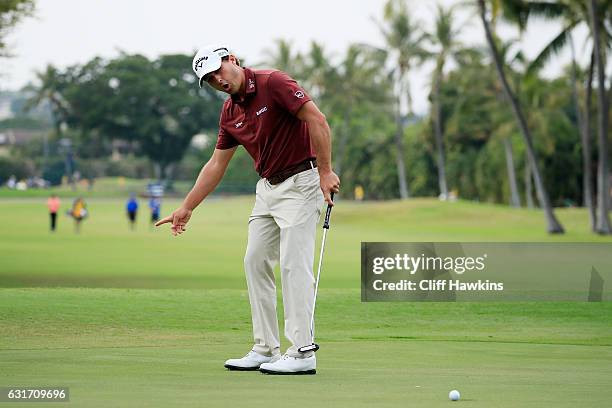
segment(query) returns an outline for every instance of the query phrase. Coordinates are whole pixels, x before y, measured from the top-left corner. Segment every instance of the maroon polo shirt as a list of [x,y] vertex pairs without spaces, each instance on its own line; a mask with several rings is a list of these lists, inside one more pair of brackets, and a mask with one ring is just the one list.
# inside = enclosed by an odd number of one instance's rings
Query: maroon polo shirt
[[245,67],[245,94],[244,99],[235,94],[225,101],[220,117],[219,132],[216,149],[228,149],[242,144],[255,162],[255,169],[262,178],[267,178],[308,159],[316,157],[310,140],[307,124],[295,116],[303,104],[311,100],[297,82],[284,72],[276,70],[252,70]]

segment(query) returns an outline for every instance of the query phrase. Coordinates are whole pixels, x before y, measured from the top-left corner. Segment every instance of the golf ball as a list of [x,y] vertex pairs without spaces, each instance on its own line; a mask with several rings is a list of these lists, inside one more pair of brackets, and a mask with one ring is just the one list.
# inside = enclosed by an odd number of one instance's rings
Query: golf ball
[[457,401],[460,399],[460,395],[459,391],[455,390],[453,390],[449,392],[449,399],[453,401]]

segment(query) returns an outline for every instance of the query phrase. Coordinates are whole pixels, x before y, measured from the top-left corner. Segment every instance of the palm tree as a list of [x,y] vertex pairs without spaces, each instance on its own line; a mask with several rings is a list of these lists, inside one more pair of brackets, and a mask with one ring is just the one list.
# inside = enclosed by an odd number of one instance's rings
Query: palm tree
[[598,101],[598,139],[599,155],[597,188],[598,192],[597,213],[597,232],[601,234],[612,234],[612,229],[609,217],[609,201],[610,189],[608,155],[608,109],[606,97],[605,70],[605,47],[603,47],[603,39],[601,35],[601,17],[611,13],[605,9],[599,8],[595,0],[588,1],[589,15],[589,24],[593,41],[593,48],[597,70],[597,79],[598,85],[597,89]]
[[304,57],[300,59],[302,76],[310,95],[313,99],[317,100],[326,93],[326,88],[330,83],[329,79],[332,68],[330,62],[331,58],[325,52],[324,46],[316,41],[312,41],[308,52]]
[[[512,144],[509,132],[505,132],[506,133],[502,141],[504,149],[510,190],[510,205],[513,207],[520,207],[520,201],[513,155]],[[511,69],[510,73],[514,82],[516,89],[519,89],[521,78],[521,74],[511,68],[517,65],[524,67],[525,60],[521,50],[512,55],[510,51],[512,47],[516,42],[512,40],[502,44],[500,40],[499,48],[500,58],[506,67]],[[507,103],[503,90],[496,87],[496,92],[501,103]]]
[[[593,48],[589,72],[589,80],[585,83],[586,93],[585,108],[581,111],[578,99],[578,92],[576,88],[576,67],[574,47],[572,39],[572,32],[586,22],[591,27],[597,27],[604,37],[602,41],[605,45],[604,50],[610,50],[612,43],[612,35],[604,22],[611,20],[612,0],[602,0],[594,17],[595,25],[590,24],[590,10],[589,1],[585,2],[563,0],[554,3],[537,1],[526,2],[527,14],[561,21],[563,29],[542,50],[529,67],[530,72],[534,71],[544,65],[551,57],[560,53],[569,42],[572,54],[572,90],[582,148],[583,162],[583,202],[589,213],[591,227],[593,231],[599,230],[595,213],[595,206],[592,189],[592,172],[590,140],[591,140],[590,127],[592,78],[596,55]],[[607,165],[607,146],[601,146],[604,141],[600,136],[598,140],[599,152],[605,152],[600,157],[598,172],[598,181],[602,178],[601,173]],[[606,215],[602,221],[601,229],[609,230],[610,223]],[[607,214],[608,210],[601,208],[598,204],[598,212]],[[600,102],[599,111],[607,112]],[[597,182],[599,188],[606,188]],[[591,41],[594,36],[591,28]],[[607,172],[603,177],[607,180]],[[605,163],[601,163],[602,158]],[[606,198],[609,193],[605,193]]]
[[366,109],[375,109],[382,110],[380,106],[386,106],[389,101],[385,77],[381,73],[380,67],[384,65],[386,54],[373,48],[356,45],[350,45],[345,55],[338,67],[329,72],[327,84],[325,87],[328,91],[325,98],[330,110],[342,117],[342,124],[339,130],[340,136],[338,140],[335,167],[336,173],[341,174],[347,157],[347,147],[352,135],[355,112],[358,108],[362,111]]
[[454,8],[450,8],[446,10],[438,4],[434,32],[427,35],[427,37],[434,45],[436,49],[431,55],[435,55],[435,67],[432,80],[432,116],[434,123],[434,127],[435,141],[437,153],[438,181],[440,192],[441,199],[447,199],[448,195],[448,189],[446,177],[442,122],[440,88],[444,73],[444,67],[448,58],[461,51],[461,43],[457,41],[460,30],[453,26],[454,12]]
[[583,169],[583,204],[588,210],[591,229],[595,233],[597,230],[597,220],[593,195],[591,140],[591,121],[592,99],[592,86],[594,73],[595,57],[593,51],[591,54],[587,80],[586,81],[585,102],[584,111],[579,107],[578,92],[576,82],[576,65],[574,56],[573,43],[572,45],[572,91],[577,114],[578,124],[580,131],[580,138],[582,147]]
[[524,169],[525,173],[524,172],[525,194],[527,208],[531,209],[534,208],[533,192],[532,183],[532,174],[530,164],[529,165],[528,153],[526,153],[526,157]]
[[491,52],[493,60],[505,94],[511,105],[514,114],[526,145],[529,160],[535,183],[538,200],[546,215],[547,229],[549,233],[564,233],[563,228],[555,216],[552,207],[547,190],[546,189],[538,165],[532,138],[526,119],[516,96],[511,89],[505,74],[503,64],[499,54],[491,27],[487,15],[487,8],[484,0],[477,0],[480,16],[485,32],[487,42]]
[[293,52],[292,42],[282,39],[275,40],[276,47],[271,49],[264,50],[265,59],[261,65],[270,68],[274,68],[283,71],[296,78],[300,77],[302,66],[302,56],[298,53]]
[[[378,24],[390,52],[388,54],[392,61],[393,67],[392,76],[395,86],[396,104],[395,108],[396,126],[395,141],[397,152],[396,158],[400,195],[401,199],[407,199],[409,195],[407,185],[404,158],[403,138],[405,125],[407,118],[413,115],[411,94],[410,89],[409,75],[414,63],[425,58],[427,53],[422,46],[425,35],[419,25],[413,21],[404,0],[388,0],[384,8],[383,20],[384,24]],[[407,115],[403,114],[404,105],[407,109]]]
[[70,113],[70,107],[68,102],[64,97],[62,93],[66,85],[61,73],[53,65],[48,65],[44,71],[35,73],[39,82],[39,86],[33,86],[33,96],[27,100],[26,109],[31,109],[45,102],[48,102],[51,110],[54,127],[58,136],[61,136],[62,128],[67,121]]

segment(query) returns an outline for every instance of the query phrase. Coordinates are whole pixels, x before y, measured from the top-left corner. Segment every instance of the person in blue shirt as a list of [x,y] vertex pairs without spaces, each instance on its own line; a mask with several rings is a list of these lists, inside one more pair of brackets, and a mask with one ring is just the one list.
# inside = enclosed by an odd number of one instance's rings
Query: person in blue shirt
[[151,211],[151,222],[153,226],[160,219],[161,203],[161,199],[158,197],[151,197],[150,201],[149,202],[149,207]]
[[130,227],[131,230],[134,230],[136,225],[136,219],[138,207],[138,202],[134,194],[131,194],[126,204],[126,208]]

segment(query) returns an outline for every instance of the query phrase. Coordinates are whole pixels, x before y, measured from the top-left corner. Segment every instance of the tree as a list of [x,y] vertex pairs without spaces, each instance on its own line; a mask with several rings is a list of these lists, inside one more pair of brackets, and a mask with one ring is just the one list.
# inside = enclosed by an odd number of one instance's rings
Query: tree
[[[510,194],[510,205],[513,207],[520,207],[520,199],[518,191],[517,180],[514,161],[511,137],[513,132],[509,130],[510,118],[506,118],[507,110],[502,110],[501,115],[505,117],[501,128],[506,130],[502,141],[504,149]],[[514,82],[515,89],[519,89],[521,79],[521,75],[515,71],[515,66],[519,65],[524,66],[525,60],[521,51],[511,54],[510,51],[516,41],[509,41],[503,44],[498,38],[498,47],[500,58],[503,63],[508,69],[508,76],[510,80]],[[496,88],[496,95],[502,103],[507,101],[501,85],[498,80],[498,85]]]
[[181,160],[193,136],[202,131],[216,129],[221,103],[219,95],[207,87],[198,90],[196,79],[191,69],[191,58],[185,55],[164,55],[153,61],[148,61],[145,57],[137,55],[125,55],[109,63],[99,82],[113,95],[109,97],[108,111],[104,115],[103,125],[107,134],[114,132],[124,138],[130,138],[137,141],[143,154],[156,163],[157,178],[171,179],[174,164]]
[[440,88],[444,75],[444,67],[448,58],[454,55],[461,50],[461,43],[457,40],[460,30],[454,27],[454,8],[445,9],[438,4],[435,23],[435,30],[427,36],[436,49],[431,55],[435,55],[435,67],[432,80],[432,101],[431,116],[434,122],[434,132],[436,144],[436,159],[438,170],[438,181],[440,192],[440,196],[445,200],[448,196],[448,191],[445,166],[444,141],[442,123],[443,123],[440,96]]
[[81,132],[83,140],[96,139],[100,136],[108,140],[119,139],[131,142],[134,153],[146,156],[155,164],[157,178],[171,180],[173,167],[183,156],[194,134],[217,129],[219,111],[222,103],[219,94],[207,87],[198,90],[196,77],[191,69],[191,57],[184,55],[164,55],[152,61],[143,56],[123,54],[111,61],[95,58],[85,64],[69,67],[62,73],[50,68],[40,77],[55,79],[42,82],[37,92],[37,100],[47,99],[56,104],[61,115],[61,121],[71,128]]
[[[516,139],[517,131],[511,112],[506,109],[507,103],[496,74],[480,51],[475,49],[463,49],[457,56],[457,68],[449,72],[448,77],[441,85],[441,106],[448,156],[448,168],[455,187],[459,189],[462,197],[496,202],[509,200],[512,205],[519,206],[519,201],[513,151],[511,143]],[[500,48],[504,59],[515,60],[508,57],[510,43],[504,43]]]
[[49,103],[53,124],[57,135],[61,135],[62,131],[62,126],[67,122],[70,112],[70,107],[64,96],[64,92],[67,86],[64,76],[57,68],[52,65],[48,65],[45,70],[36,74],[39,84],[38,86],[29,85],[27,90],[32,91],[32,97],[26,102],[25,109],[30,110],[46,101]]
[[283,39],[277,39],[275,42],[275,48],[264,50],[265,59],[261,65],[262,67],[277,69],[285,72],[295,78],[299,78],[301,77],[303,62],[302,56],[298,53],[294,53],[293,51],[291,42]]
[[329,112],[341,118],[339,127],[334,125],[336,137],[335,171],[340,175],[348,162],[348,143],[355,140],[357,131],[354,126],[364,114],[371,118],[376,116],[374,111],[385,111],[384,107],[389,101],[389,88],[385,77],[380,74],[380,68],[384,63],[385,55],[377,50],[356,45],[349,46],[341,63],[328,73],[328,80],[325,86],[326,92],[323,98],[325,105],[329,107]]
[[[595,205],[592,192],[591,153],[590,143],[591,139],[590,129],[592,78],[596,56],[594,47],[591,56],[589,72],[589,80],[585,83],[586,94],[584,111],[580,107],[576,85],[576,65],[572,33],[576,28],[585,23],[591,27],[591,41],[593,41],[593,27],[597,27],[599,32],[603,34],[602,44],[604,44],[604,50],[610,50],[612,43],[612,34],[605,22],[611,19],[612,0],[603,0],[594,14],[594,24],[591,24],[590,9],[590,1],[582,2],[563,0],[555,3],[536,1],[530,1],[526,3],[528,14],[560,21],[562,25],[561,31],[542,50],[530,65],[529,70],[533,71],[544,65],[552,56],[558,55],[569,42],[572,53],[572,87],[578,127],[582,147],[583,161],[583,201],[588,210],[592,230],[595,231],[599,229],[595,212]],[[599,155],[606,163],[598,162],[603,167],[598,167],[598,180],[602,179],[601,174],[608,160],[606,146],[601,146],[601,143],[606,141],[599,137],[598,141],[600,153],[604,148],[604,155]],[[610,223],[606,216],[602,226],[604,230]],[[598,206],[599,211],[607,214],[607,210],[603,209]],[[606,107],[599,106],[600,111]],[[607,173],[603,177],[607,180]]]
[[327,93],[327,87],[333,83],[330,79],[333,70],[330,57],[325,52],[324,46],[312,40],[309,52],[303,57],[298,57],[299,69],[301,77],[310,96],[317,101]]
[[24,18],[32,15],[34,11],[35,5],[34,0],[2,0],[0,3],[0,57],[8,55],[6,51],[7,45],[4,41],[5,38],[14,26]]
[[529,160],[535,183],[538,199],[546,215],[547,229],[549,233],[564,233],[563,228],[555,216],[552,207],[549,197],[540,172],[536,157],[531,134],[521,107],[517,98],[511,89],[505,74],[504,69],[495,41],[487,15],[487,8],[485,4],[485,0],[478,0],[479,13],[484,28],[487,41],[499,77],[505,94],[510,103],[527,148]]
[[[391,74],[395,89],[396,100],[395,107],[395,117],[397,130],[395,135],[396,153],[396,159],[400,197],[405,200],[409,196],[406,178],[406,172],[404,160],[404,153],[403,140],[406,121],[413,114],[409,75],[414,63],[425,58],[428,54],[422,46],[425,35],[418,23],[413,21],[404,0],[388,0],[384,7],[383,24],[378,24],[389,50],[388,56],[394,67]],[[405,105],[407,112],[407,116],[403,113]]]
[[[611,13],[600,7],[599,8],[595,0],[588,1],[589,13],[589,24],[594,45],[593,48],[597,70],[597,80],[598,86],[597,90],[598,100],[598,141],[599,155],[597,188],[598,192],[597,209],[597,232],[601,234],[612,234],[612,228],[609,217],[609,206],[610,184],[609,180],[608,145],[608,117],[609,113],[606,96],[605,63],[605,49],[601,32],[600,18]],[[602,6],[607,2],[601,2],[599,5]]]

